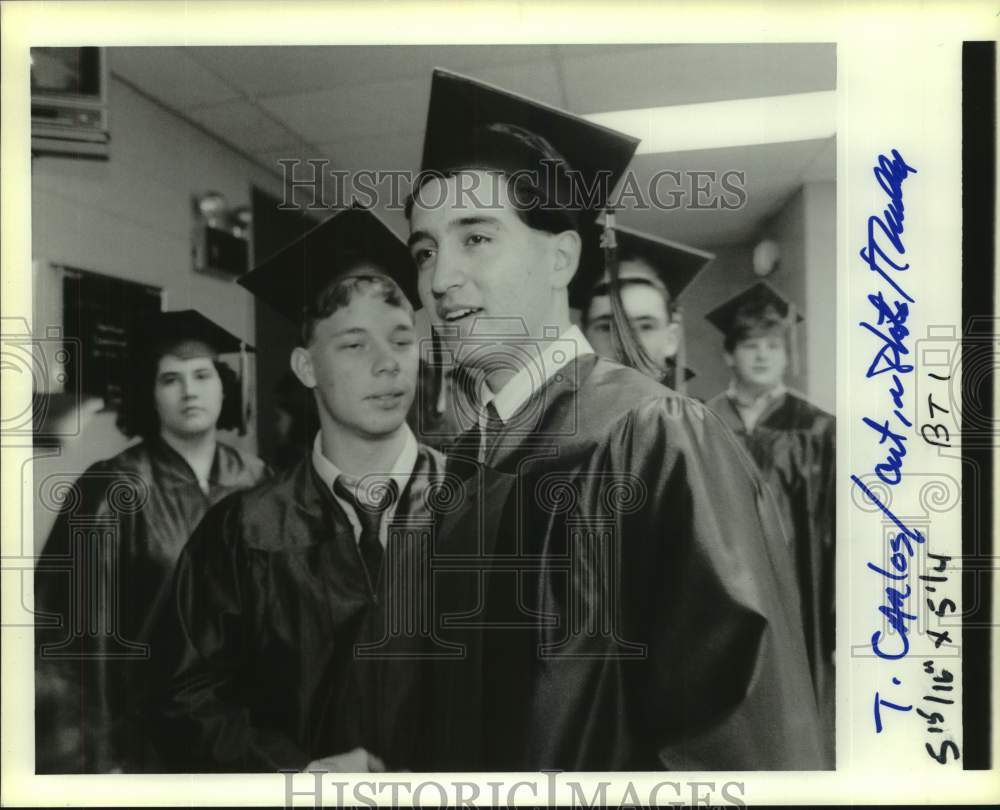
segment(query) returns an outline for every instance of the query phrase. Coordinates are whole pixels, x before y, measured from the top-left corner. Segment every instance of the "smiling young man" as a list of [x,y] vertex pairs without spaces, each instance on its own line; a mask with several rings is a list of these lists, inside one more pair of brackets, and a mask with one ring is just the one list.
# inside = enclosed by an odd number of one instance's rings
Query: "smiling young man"
[[579,309],[584,333],[597,354],[612,360],[622,361],[622,348],[616,339],[616,334],[630,328],[644,355],[643,368],[651,377],[684,394],[687,380],[694,374],[685,364],[684,335],[677,299],[708,262],[715,258],[712,254],[618,225],[614,230],[617,249],[618,273],[621,301],[628,324],[615,324],[616,317],[610,292],[612,281],[604,266],[604,252],[601,248],[598,229],[589,234],[585,242],[580,268],[570,288],[570,303]]
[[835,704],[835,447],[835,418],[784,385],[798,324],[804,320],[777,291],[762,281],[738,294],[705,316],[724,336],[724,360],[733,373],[729,387],[707,403],[745,444],[775,496],[785,526],[791,535],[808,654],[825,727],[827,748],[833,749]]
[[175,584],[176,615],[167,623],[155,653],[169,674],[161,702],[153,709],[159,740],[175,770],[275,772],[280,769],[360,771],[410,767],[419,732],[415,669],[393,659],[392,638],[376,657],[359,656],[356,646],[386,641],[389,613],[400,608],[395,591],[419,547],[409,539],[426,521],[425,494],[440,476],[444,457],[418,443],[404,421],[414,395],[418,364],[411,260],[404,244],[370,212],[357,206],[336,215],[239,280],[256,295],[301,326],[301,342],[289,358],[293,372],[315,397],[320,425],[311,454],[274,481],[220,504],[207,515],[182,555]]
[[478,381],[478,410],[460,446],[483,464],[456,456],[448,469],[463,480],[461,502],[438,523],[434,563],[442,567],[434,592],[440,641],[460,645],[461,659],[439,661],[434,670],[431,725],[434,768],[463,770],[629,770],[782,769],[822,767],[813,696],[784,536],[748,458],[714,414],[630,368],[599,358],[571,321],[567,290],[579,263],[582,230],[608,194],[593,183],[614,183],[626,168],[637,142],[570,115],[441,70],[434,73],[421,182],[408,214],[421,298],[450,351]]

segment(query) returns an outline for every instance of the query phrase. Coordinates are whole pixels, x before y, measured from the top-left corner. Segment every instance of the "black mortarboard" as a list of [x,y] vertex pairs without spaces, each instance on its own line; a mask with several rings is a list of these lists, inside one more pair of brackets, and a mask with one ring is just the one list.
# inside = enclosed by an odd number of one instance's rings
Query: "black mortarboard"
[[730,334],[737,325],[737,320],[744,317],[755,318],[773,314],[791,325],[790,312],[794,312],[794,320],[796,324],[804,320],[803,314],[788,299],[766,282],[759,282],[737,294],[705,315],[706,319],[725,335]]
[[[632,259],[641,259],[651,267],[665,287],[672,302],[676,300],[681,293],[704,267],[714,258],[714,254],[622,226],[616,225],[614,229],[617,246],[617,259],[619,263]],[[608,279],[605,269],[605,251],[601,243],[603,227],[596,226],[585,233],[579,268],[570,287],[570,305],[580,310],[587,305],[596,288],[603,287],[606,295]]]
[[317,297],[330,283],[340,276],[354,274],[360,264],[369,265],[396,282],[415,308],[420,308],[416,279],[416,269],[406,244],[370,210],[356,203],[351,207],[337,213],[264,261],[239,279],[239,283],[297,325]]
[[752,327],[755,321],[768,318],[775,318],[783,321],[788,330],[791,372],[796,375],[799,371],[799,358],[797,325],[805,319],[795,304],[765,282],[759,282],[742,291],[708,313],[705,318],[725,335],[727,351],[733,348],[733,340],[738,340],[740,333]]
[[204,343],[219,354],[238,353],[242,351],[252,351],[253,347],[220,326],[195,309],[159,313],[149,322],[143,324],[138,341],[149,347],[164,347],[190,341]]
[[[224,389],[229,389],[219,419],[219,428],[236,428],[244,436],[249,419],[248,360],[247,353],[254,348],[195,309],[158,313],[147,322],[136,326],[142,331],[135,333],[136,351],[132,356],[139,367],[147,367],[152,374],[156,369],[151,365],[168,350],[176,347],[182,356],[191,355],[191,351],[184,351],[184,344],[203,344],[218,354],[239,354],[239,372],[234,371],[223,363],[219,374],[233,375],[231,381],[223,379]],[[126,396],[126,400],[144,401],[147,391]],[[137,373],[132,383],[145,384],[145,378],[142,373]],[[129,411],[128,402],[118,404],[125,414]],[[123,426],[129,424],[133,418],[125,415]],[[144,409],[140,407],[137,419],[141,421],[145,418],[141,413]]]
[[555,150],[575,173],[569,181],[576,197],[570,197],[564,184],[549,189],[548,202],[562,209],[574,211],[578,221],[594,217],[606,206],[608,197],[627,167],[640,140],[592,122],[570,113],[446,70],[434,69],[423,151],[422,168],[425,172],[447,172],[465,168],[493,169],[511,173],[517,171],[540,171],[540,180],[546,177],[543,161]]

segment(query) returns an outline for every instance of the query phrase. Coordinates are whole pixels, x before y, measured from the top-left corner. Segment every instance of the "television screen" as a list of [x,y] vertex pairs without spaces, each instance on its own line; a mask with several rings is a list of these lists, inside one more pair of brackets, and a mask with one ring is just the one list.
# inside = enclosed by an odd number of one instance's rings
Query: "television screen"
[[62,48],[58,47],[35,47],[30,49],[31,62],[30,81],[32,96],[84,96],[99,99],[102,93],[101,76],[101,49],[97,47]]

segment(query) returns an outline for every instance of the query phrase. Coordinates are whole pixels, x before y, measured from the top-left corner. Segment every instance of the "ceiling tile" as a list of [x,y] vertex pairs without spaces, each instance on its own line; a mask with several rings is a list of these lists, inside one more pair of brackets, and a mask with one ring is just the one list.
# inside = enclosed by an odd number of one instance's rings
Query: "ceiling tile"
[[803,182],[824,181],[836,181],[836,137],[834,136],[822,142],[812,160],[804,169],[802,176]]
[[189,110],[187,115],[219,136],[246,152],[255,152],[275,149],[286,146],[300,146],[301,140],[296,134],[264,112],[261,108],[247,101],[238,100],[216,105]]
[[582,56],[567,55],[560,51],[569,107],[580,114],[776,95],[836,89],[836,49],[834,44],[795,44],[670,45],[648,48],[627,48],[619,52],[600,52]]
[[184,111],[193,106],[218,103],[237,98],[238,92],[190,57],[186,48],[178,47],[108,47],[110,70],[144,92],[176,110]]
[[315,143],[365,136],[379,136],[386,133],[404,131],[423,132],[429,96],[430,73],[425,76],[389,82],[357,84],[320,91],[262,99],[259,103],[297,132],[308,142]]
[[420,162],[423,138],[422,132],[391,134],[376,138],[356,138],[320,143],[318,147],[324,156],[329,156],[332,163],[338,167],[354,171],[366,169],[409,170],[418,168]]
[[433,67],[445,67],[458,72],[467,72],[485,66],[537,61],[551,53],[550,45],[493,45],[486,47],[479,45],[426,45],[422,46],[302,46],[280,47],[214,47],[189,49],[193,58],[212,69],[251,96],[286,95],[293,92],[304,92],[429,75]]
[[485,67],[470,71],[468,75],[475,79],[492,84],[511,92],[518,93],[540,102],[560,107],[566,107],[566,101],[561,84],[556,60],[551,57],[543,61],[511,65]]
[[[811,141],[638,156],[629,167],[651,205],[647,210],[640,210],[626,201],[618,220],[623,224],[699,247],[738,244],[754,236],[765,220],[769,218],[806,179],[806,171],[827,147],[827,141]],[[695,171],[713,171],[717,177],[728,171],[744,172],[745,203],[740,209],[728,210],[723,208],[702,210],[692,208],[694,182],[705,182],[691,175]],[[660,199],[665,204],[675,203],[677,208],[657,207],[649,190],[658,171],[681,171],[681,184],[672,176],[663,175],[657,186]],[[673,197],[671,191],[683,192],[684,197]],[[722,189],[716,184],[711,187],[720,194]]]

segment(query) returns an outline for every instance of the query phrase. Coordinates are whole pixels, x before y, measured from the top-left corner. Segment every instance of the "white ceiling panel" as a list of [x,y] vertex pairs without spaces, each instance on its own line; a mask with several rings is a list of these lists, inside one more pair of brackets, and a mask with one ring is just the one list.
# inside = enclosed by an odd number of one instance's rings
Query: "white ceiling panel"
[[279,175],[283,174],[282,166],[277,161],[283,159],[292,159],[304,162],[311,159],[322,158],[329,160],[328,156],[310,147],[296,146],[255,152],[253,156],[260,164]]
[[322,156],[329,158],[332,164],[351,171],[370,169],[399,170],[413,170],[418,167],[421,157],[423,135],[419,132],[399,134],[388,134],[377,139],[364,137],[321,143],[317,145]]
[[574,56],[561,52],[569,108],[580,114],[787,94],[834,89],[836,81],[836,53],[833,44],[727,44],[723,45],[674,45]]
[[[580,114],[830,90],[836,85],[836,47],[822,44],[720,45],[593,44],[520,46],[470,45],[305,47],[111,48],[111,65],[115,73],[182,116],[192,120],[280,176],[279,158],[322,158],[341,169],[412,169],[419,162],[433,67],[444,67]],[[638,156],[633,165],[641,183],[661,168],[747,172],[747,206],[737,211],[624,211],[623,223],[706,248],[748,241],[803,182],[835,179],[836,140],[812,141]],[[401,214],[390,214],[394,223],[405,225]]]
[[261,105],[284,121],[308,142],[315,143],[364,136],[378,137],[403,131],[423,131],[430,88],[430,73],[417,77],[386,82],[349,85],[315,92],[262,99]]
[[108,48],[110,56],[109,65],[111,70],[167,106],[182,111],[192,106],[203,104],[214,104],[237,98],[238,92],[189,56],[186,49],[171,47],[146,48],[136,47]]
[[480,68],[466,72],[471,77],[550,105],[561,107],[565,107],[566,101],[557,65],[554,59],[540,62]]
[[[660,199],[667,203],[671,201],[670,191],[680,188],[685,194],[679,207],[669,210],[654,207],[640,211],[628,204],[619,216],[623,224],[700,247],[710,248],[728,244],[737,244],[753,237],[766,220],[772,217],[805,180],[806,173],[811,171],[813,180],[833,179],[835,174],[828,140],[809,141],[636,157],[631,167],[639,187],[644,190],[650,187],[657,172],[667,170],[681,172],[682,183],[680,187],[668,176],[658,184]],[[689,205],[693,200],[691,171],[709,171],[720,177],[729,170],[745,173],[746,203],[739,209],[696,210]],[[722,188],[717,184],[712,187],[715,193]]]
[[836,181],[836,136],[826,140],[814,156],[812,160],[805,168],[802,175],[802,182]]
[[459,46],[428,45],[420,46],[328,46],[191,48],[192,56],[253,98],[363,84],[375,83],[427,74],[435,67],[447,67],[460,72],[486,67],[537,61],[552,55],[551,47],[546,45],[522,46]]
[[217,105],[189,110],[188,116],[227,141],[239,145],[244,151],[253,153],[277,149],[283,147],[300,147],[301,137],[253,103],[242,100],[236,100]]

